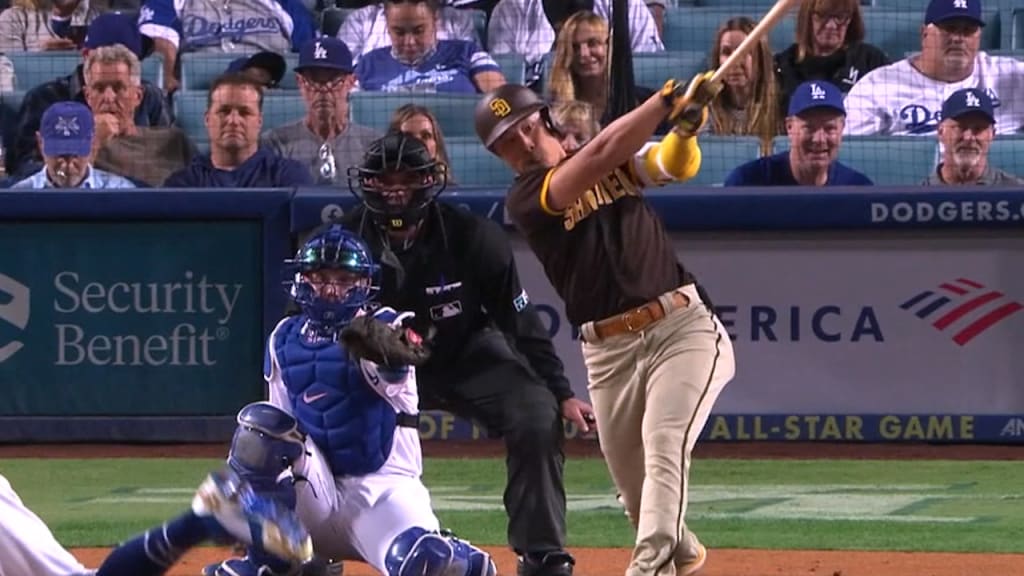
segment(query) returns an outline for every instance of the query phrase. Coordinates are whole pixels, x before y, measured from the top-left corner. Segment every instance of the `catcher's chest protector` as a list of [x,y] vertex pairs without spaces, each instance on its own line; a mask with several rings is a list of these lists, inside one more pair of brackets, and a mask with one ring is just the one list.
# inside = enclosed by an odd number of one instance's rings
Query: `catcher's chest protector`
[[302,338],[301,330],[305,317],[299,314],[278,327],[273,338],[275,352],[280,366],[280,373],[292,403],[294,414],[302,430],[312,438],[327,460],[335,476],[361,476],[377,471],[384,465],[390,454],[398,418],[394,408],[366,382],[357,361],[352,360],[336,342],[309,343]]

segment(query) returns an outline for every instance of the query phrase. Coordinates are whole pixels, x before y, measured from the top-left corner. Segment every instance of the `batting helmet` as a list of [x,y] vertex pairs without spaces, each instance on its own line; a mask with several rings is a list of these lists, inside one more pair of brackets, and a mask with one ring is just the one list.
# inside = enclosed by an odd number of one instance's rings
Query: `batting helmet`
[[[445,167],[432,158],[425,144],[413,136],[397,131],[391,131],[368,146],[361,165],[349,168],[348,179],[350,191],[363,202],[371,216],[382,226],[394,230],[406,229],[419,223],[427,207],[446,187],[447,180]],[[414,176],[414,183],[404,190],[387,189],[382,180],[388,173]]]
[[486,148],[490,149],[496,140],[517,122],[529,116],[535,112],[540,111],[546,123],[557,135],[558,131],[551,121],[548,111],[548,104],[544,101],[532,90],[524,86],[515,84],[506,84],[486,94],[477,104],[474,115],[475,130]]

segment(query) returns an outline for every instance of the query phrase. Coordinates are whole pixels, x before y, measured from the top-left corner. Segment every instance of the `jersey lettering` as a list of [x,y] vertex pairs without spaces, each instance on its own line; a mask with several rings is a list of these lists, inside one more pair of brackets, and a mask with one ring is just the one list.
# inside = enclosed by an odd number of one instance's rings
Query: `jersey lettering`
[[639,190],[635,182],[626,172],[619,168],[605,176],[593,187],[587,191],[564,211],[564,224],[565,230],[570,231],[580,222],[602,207],[607,206],[626,196],[639,196]]

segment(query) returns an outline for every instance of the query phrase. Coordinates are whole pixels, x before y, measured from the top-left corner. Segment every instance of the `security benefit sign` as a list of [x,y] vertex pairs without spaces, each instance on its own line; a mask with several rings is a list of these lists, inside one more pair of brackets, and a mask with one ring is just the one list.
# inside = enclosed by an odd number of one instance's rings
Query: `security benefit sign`
[[[1024,310],[1024,239],[952,232],[907,234],[804,232],[787,238],[774,235],[672,235],[680,258],[704,284],[735,347],[737,376],[725,389],[704,432],[716,440],[989,441],[1024,441]],[[532,300],[547,321],[576,393],[586,398],[586,371],[582,364],[577,331],[564,319],[564,308],[533,257],[516,241],[516,258]]]
[[0,415],[192,415],[233,414],[241,405],[261,395],[261,234],[259,222],[52,222],[0,224],[0,396]]

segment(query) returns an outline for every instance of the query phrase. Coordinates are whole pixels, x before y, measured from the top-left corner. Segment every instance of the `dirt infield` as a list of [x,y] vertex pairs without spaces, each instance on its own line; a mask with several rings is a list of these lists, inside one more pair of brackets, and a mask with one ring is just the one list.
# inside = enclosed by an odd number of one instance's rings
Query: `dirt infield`
[[[699,576],[1006,576],[1024,573],[1024,555],[919,554],[824,551],[774,551],[729,549],[711,551],[706,566]],[[572,549],[577,559],[576,576],[622,576],[630,555],[627,549]],[[203,548],[195,550],[172,569],[171,576],[197,576],[205,565],[231,556],[229,549]],[[515,558],[508,550],[492,548],[501,575],[515,574]],[[87,566],[98,566],[108,553],[108,549],[75,549],[74,554]],[[378,576],[368,565],[353,562],[345,564],[345,576]]]
[[[711,551],[707,565],[700,576],[1005,576],[1024,573],[1024,555],[771,550],[724,549]],[[1020,458],[1020,449],[1008,446],[902,444],[752,443],[707,443],[697,446],[696,458],[845,459],[884,459],[1015,460]],[[34,457],[55,458],[123,457],[198,457],[221,458],[227,454],[227,446],[222,444],[194,445],[80,445],[40,445],[22,446],[0,445],[0,458]],[[622,576],[629,561],[630,551],[624,548],[610,549],[573,549],[578,561],[576,575],[581,576]],[[424,454],[431,457],[504,457],[503,444],[493,441],[426,441],[424,445]],[[169,573],[173,576],[196,576],[206,564],[229,557],[230,549],[202,548],[192,552]],[[576,440],[567,443],[566,451],[569,458],[601,457],[596,441]],[[492,548],[501,574],[515,574],[515,557],[505,548]],[[109,549],[73,549],[86,566],[99,566]],[[363,563],[347,563],[346,576],[374,576],[375,572]]]

